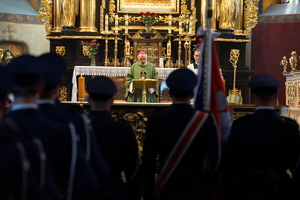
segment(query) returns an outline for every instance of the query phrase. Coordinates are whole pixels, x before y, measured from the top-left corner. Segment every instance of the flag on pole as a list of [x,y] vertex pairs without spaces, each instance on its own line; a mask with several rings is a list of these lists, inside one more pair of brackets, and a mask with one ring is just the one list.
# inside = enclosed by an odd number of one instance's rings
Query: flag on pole
[[217,54],[215,45],[213,42],[214,38],[219,35],[216,33],[211,33],[211,29],[203,30],[201,26],[197,32],[197,38],[202,38],[200,49],[201,54],[200,54],[198,70],[198,83],[195,89],[194,107],[198,110],[202,110],[206,111],[211,112],[214,118],[217,129],[222,143],[225,143],[229,135],[231,124],[231,117],[226,100],[226,97],[221,75],[220,70],[219,60]]

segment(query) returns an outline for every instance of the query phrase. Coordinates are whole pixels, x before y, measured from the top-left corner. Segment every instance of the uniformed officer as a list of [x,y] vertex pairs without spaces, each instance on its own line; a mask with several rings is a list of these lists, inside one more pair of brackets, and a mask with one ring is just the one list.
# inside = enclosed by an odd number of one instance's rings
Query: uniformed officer
[[[128,187],[131,187],[132,182],[134,179],[138,169],[138,151],[136,137],[131,125],[129,123],[116,120],[111,115],[110,110],[114,94],[118,91],[114,83],[110,78],[103,76],[99,76],[88,82],[86,90],[89,95],[88,100],[90,104],[91,108],[90,116],[92,127],[96,135],[98,143],[111,170],[109,180],[106,186],[106,195],[105,199],[117,200],[118,199],[132,199]],[[121,177],[122,172],[124,171],[125,177]],[[138,190],[138,184],[135,189]]]
[[[143,192],[145,200],[157,198],[160,199],[170,199],[174,200],[185,199],[211,199],[210,192],[211,181],[209,174],[215,172],[218,167],[220,149],[217,130],[212,117],[208,112],[201,111],[197,111],[189,104],[194,95],[193,91],[198,79],[192,70],[186,69],[177,69],[169,75],[166,82],[169,89],[169,95],[173,103],[170,107],[149,117],[146,130],[144,143],[142,164]],[[159,174],[157,181],[154,177],[156,173]],[[160,166],[157,172],[157,162]]]
[[[24,140],[9,134],[1,123],[0,126],[0,159],[2,164],[0,166],[0,199],[6,199],[10,196],[16,199],[60,199],[60,193],[53,178],[46,161],[43,157],[44,153],[43,149],[39,148],[39,140],[35,138],[34,140]],[[2,120],[2,116],[7,112],[6,108],[7,104],[7,95],[11,89],[12,84],[12,80],[6,68],[0,67],[0,110],[1,122]]]
[[252,200],[256,199],[279,200],[299,199],[299,197],[295,197],[294,185],[292,183],[292,178],[297,166],[299,155],[299,127],[296,121],[289,118],[279,116],[274,109],[274,105],[276,105],[277,90],[280,85],[279,81],[275,78],[267,74],[260,74],[251,78],[248,84],[249,85],[255,106],[255,112],[250,115],[242,117],[234,121],[225,151],[224,174],[225,199],[235,200],[234,199]]
[[62,105],[57,99],[59,89],[63,82],[63,77],[66,68],[66,64],[64,58],[56,54],[52,53],[45,53],[39,57],[42,62],[46,64],[46,71],[44,75],[45,84],[45,88],[41,95],[40,99],[37,101],[40,109],[46,116],[55,121],[66,123],[70,123],[70,122],[74,124],[79,138],[80,143],[84,150],[86,159],[91,165],[99,180],[99,184],[102,185],[107,178],[108,174],[108,167],[105,161],[99,146],[96,140],[95,135],[91,129],[91,126],[87,117],[84,113],[74,109],[69,109]]
[[[23,55],[12,60],[7,67],[14,81],[12,92],[14,96],[14,104],[6,118],[11,123],[6,123],[5,126],[11,134],[18,137],[31,139],[36,137],[40,140],[46,153],[47,158],[55,179],[63,195],[63,199],[69,199],[88,198],[92,196],[98,188],[98,184],[94,174],[91,170],[85,158],[78,142],[74,125],[70,123],[67,125],[53,121],[48,118],[38,110],[37,102],[44,88],[43,75],[46,69],[44,63],[34,56],[28,55]],[[88,190],[84,190],[81,188],[88,188]]]

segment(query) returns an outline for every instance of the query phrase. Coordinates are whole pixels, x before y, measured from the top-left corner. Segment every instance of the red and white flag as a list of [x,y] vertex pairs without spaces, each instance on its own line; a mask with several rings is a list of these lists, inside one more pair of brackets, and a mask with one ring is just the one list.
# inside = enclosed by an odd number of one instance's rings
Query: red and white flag
[[211,112],[215,120],[215,123],[222,143],[225,143],[228,137],[230,132],[231,122],[231,117],[226,100],[226,97],[223,84],[222,79],[220,72],[220,67],[219,60],[217,54],[215,45],[213,41],[215,37],[216,37],[220,34],[216,33],[211,33],[211,29],[203,30],[201,26],[197,32],[197,37],[198,39],[202,38],[200,49],[201,54],[200,55],[198,69],[198,83],[195,89],[194,107],[198,110],[202,110],[206,111]]

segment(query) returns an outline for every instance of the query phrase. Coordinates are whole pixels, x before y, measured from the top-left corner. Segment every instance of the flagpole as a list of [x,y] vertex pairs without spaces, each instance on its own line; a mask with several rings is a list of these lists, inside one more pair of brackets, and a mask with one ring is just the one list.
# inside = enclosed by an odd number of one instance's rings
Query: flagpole
[[[211,28],[212,10],[212,2],[211,0],[207,0],[207,5],[208,9],[206,11],[206,25],[205,36],[206,34],[205,40],[205,44],[204,49],[206,57],[205,55],[204,58],[204,68],[206,68],[205,73],[206,71],[206,77],[212,77],[212,60],[211,56],[212,48],[212,37]],[[211,105],[210,107],[211,101],[210,103],[210,98],[206,98],[204,102],[203,101],[203,106],[204,110],[209,111],[210,111]],[[210,97],[211,95],[211,84],[207,84],[207,88],[206,93],[207,91],[207,96]]]

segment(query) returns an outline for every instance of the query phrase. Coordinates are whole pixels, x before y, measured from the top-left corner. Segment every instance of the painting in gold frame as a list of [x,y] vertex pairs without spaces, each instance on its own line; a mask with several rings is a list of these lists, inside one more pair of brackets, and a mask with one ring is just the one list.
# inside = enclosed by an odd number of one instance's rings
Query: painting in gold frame
[[117,12],[120,13],[133,13],[148,12],[163,13],[167,13],[178,14],[179,12],[179,0],[150,0],[144,1],[146,0],[117,0]]

